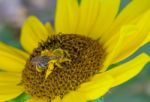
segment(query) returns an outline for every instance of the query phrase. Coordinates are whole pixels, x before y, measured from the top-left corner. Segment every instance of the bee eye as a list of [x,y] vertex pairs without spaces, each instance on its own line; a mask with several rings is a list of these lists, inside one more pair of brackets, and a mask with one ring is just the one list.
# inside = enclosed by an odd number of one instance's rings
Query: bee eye
[[36,70],[39,72],[41,72],[45,70],[46,68],[46,66],[44,64],[40,63],[36,66]]
[[39,65],[38,65],[41,69],[45,69],[46,65],[43,63],[39,63]]

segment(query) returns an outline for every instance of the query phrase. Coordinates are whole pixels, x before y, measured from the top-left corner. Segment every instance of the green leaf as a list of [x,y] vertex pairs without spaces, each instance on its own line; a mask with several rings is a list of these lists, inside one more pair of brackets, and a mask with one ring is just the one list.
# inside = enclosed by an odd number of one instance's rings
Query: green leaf
[[17,97],[16,98],[9,101],[6,102],[25,102],[26,101],[31,97],[25,93],[23,93]]
[[104,98],[100,98],[94,101],[95,102],[104,102]]
[[99,98],[95,100],[87,101],[90,102],[104,102],[104,98],[102,97],[100,98]]

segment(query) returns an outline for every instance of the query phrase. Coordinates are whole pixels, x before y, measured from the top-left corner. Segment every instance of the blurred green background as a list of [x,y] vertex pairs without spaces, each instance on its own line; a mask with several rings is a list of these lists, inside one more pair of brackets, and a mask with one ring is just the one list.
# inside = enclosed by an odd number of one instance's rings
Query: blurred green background
[[[0,41],[2,41],[15,47],[20,48],[21,48],[19,41],[20,31],[21,26],[24,20],[30,15],[35,15],[39,18],[44,22],[49,21],[53,23],[54,18],[55,6],[55,0],[0,0]],[[104,98],[105,102],[150,102],[150,64],[146,64],[145,68],[138,76],[126,83],[115,88],[114,88],[107,93]],[[150,54],[150,44],[148,44],[144,46],[133,55],[130,57],[129,58],[129,59],[134,57],[142,52],[146,52]],[[129,0],[122,0],[120,11],[128,4]]]

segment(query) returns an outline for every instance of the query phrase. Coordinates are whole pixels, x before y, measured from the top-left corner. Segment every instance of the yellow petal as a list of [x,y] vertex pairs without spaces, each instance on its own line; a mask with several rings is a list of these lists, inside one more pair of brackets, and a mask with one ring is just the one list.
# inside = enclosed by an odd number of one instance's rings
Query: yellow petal
[[113,77],[114,81],[112,85],[112,87],[119,85],[123,83],[136,76],[144,67],[150,60],[150,57],[147,55],[143,53],[144,54],[142,54],[138,56],[132,60],[115,68],[103,73],[103,75],[109,75]]
[[47,30],[50,35],[53,34],[54,34],[54,30],[51,24],[52,23],[47,22],[45,25],[45,26]]
[[[0,86],[1,92],[0,90],[0,95],[6,95],[10,93],[10,94],[14,93],[18,94],[18,95],[24,91],[22,87],[23,86],[11,85],[13,86],[7,85],[5,86]],[[15,97],[14,96],[14,98],[15,98]]]
[[117,17],[115,21],[112,25],[112,26],[109,30],[105,35],[104,41],[105,40],[110,37],[117,32],[117,30],[121,28],[122,26],[130,23],[137,18],[139,18],[141,15],[142,14],[148,10],[149,8],[150,10],[150,0],[132,0],[121,12]]
[[9,100],[13,99],[19,96],[23,91],[21,88],[17,87],[13,87],[10,89],[8,87],[8,90],[15,89],[16,90],[5,93],[0,93],[0,102],[5,102]]
[[[65,2],[61,1],[63,0],[58,0],[57,5],[55,21],[55,28],[57,33],[61,32],[64,33],[75,33],[85,35],[87,35],[93,38],[97,38],[99,37],[99,33],[97,31],[95,34],[91,33],[92,28],[95,28],[95,23],[97,23],[98,19],[100,20],[96,27],[99,29],[99,24],[102,24],[102,29],[106,29],[112,22],[114,18],[117,13],[119,6],[120,0],[116,0],[115,2],[111,0],[82,0],[80,5],[78,8],[77,0],[69,0]],[[104,23],[105,21],[105,28],[104,26],[102,23],[102,22]],[[112,12],[108,14],[108,10],[109,12],[111,10]],[[105,18],[107,17],[108,19]]]
[[64,96],[61,102],[87,102],[86,98],[81,94],[79,92],[73,91],[71,92],[70,92]]
[[20,72],[21,72],[24,67],[24,66],[29,55],[22,51],[15,48],[9,46],[2,43],[0,43],[0,57],[1,55],[0,60],[0,69],[7,71]]
[[33,50],[33,49],[37,47],[39,42],[40,42],[47,39],[48,35],[49,35],[47,30],[43,24],[42,26],[42,24],[36,17],[32,16],[30,16],[24,23],[21,34],[21,43],[25,50],[29,52],[30,54]]
[[137,27],[130,25],[126,26],[123,26],[121,30],[120,31],[119,33],[114,36],[113,37],[113,38],[104,44],[104,46],[108,54],[107,55],[104,63],[104,67],[102,68],[101,69],[102,72],[106,70],[108,67],[110,65],[115,62],[114,61],[114,60],[117,55],[120,51],[120,48],[124,47],[123,44],[125,41],[127,37],[128,36],[135,33],[136,34],[138,29],[137,28]]
[[81,84],[81,85],[77,91],[82,94],[86,96],[85,97],[89,100],[93,100],[98,98],[102,96],[107,92],[108,92],[109,88],[110,89],[113,82],[113,79],[109,76],[105,75],[107,76],[102,76],[98,74],[94,76],[91,80],[91,81]]
[[12,99],[15,98],[21,94],[24,90],[22,86],[17,86],[17,85],[20,81],[20,74],[18,77],[18,74],[3,72],[5,73],[0,73],[0,83],[1,81],[0,86],[0,91],[1,89],[0,94],[0,102],[7,101]]
[[100,4],[100,0],[82,0],[80,4],[79,11],[79,15],[77,29],[76,33],[78,34],[89,35],[89,33],[96,21],[98,16],[99,16]]
[[60,33],[61,32],[66,34],[75,33],[76,28],[77,24],[78,14],[78,4],[77,0],[66,0],[65,2],[62,0],[57,0],[56,10],[55,21],[55,27],[56,33]]
[[61,98],[60,97],[56,97],[55,99],[50,102],[61,102]]
[[[92,25],[92,29],[90,28],[88,29],[91,29],[91,36],[92,34],[94,38],[94,36],[97,37],[97,36],[101,37],[105,36],[104,34],[108,29],[110,25],[111,25],[115,18],[118,12],[120,4],[120,0],[97,0],[101,2],[100,9],[98,10],[99,14],[97,17],[97,18],[94,23],[94,25]],[[95,3],[95,0],[91,0],[94,1]],[[91,15],[93,15],[92,13]]]
[[149,21],[150,15],[150,9],[142,18],[138,23],[137,25],[138,31],[137,29],[136,33],[133,33],[129,35],[125,38],[124,39],[124,43],[122,43],[122,46],[125,46],[121,49],[120,49],[119,53],[116,58],[115,60],[116,60],[115,62],[119,61],[132,54],[139,48],[143,45],[143,43],[147,37],[150,31],[150,19]]
[[[0,82],[0,88],[1,86],[5,86],[8,85],[6,86],[16,85],[20,84],[21,80],[21,73],[11,72],[0,72],[0,80],[1,84]],[[8,89],[8,91],[9,91],[9,90]]]
[[146,44],[146,43],[150,42],[150,31],[149,33],[142,45]]
[[18,85],[21,81],[21,73],[4,72],[0,72],[0,83],[1,81],[0,86],[0,91],[1,89],[0,94],[0,102],[9,100],[15,98],[21,94],[24,90],[22,86],[18,86]]
[[[105,45],[109,47],[105,47],[108,48],[108,52],[112,54],[114,54],[112,59],[110,60],[114,61],[110,63],[113,63],[118,62],[124,59],[125,58],[126,58],[132,54],[139,48],[142,46],[145,40],[149,35],[148,34],[150,31],[150,19],[149,21],[150,15],[150,9],[149,11],[145,13],[139,22],[136,23],[138,24],[124,26],[122,27],[119,33],[114,35],[113,38],[108,41]],[[119,37],[120,35],[121,37],[121,38]],[[118,46],[115,45],[119,44],[118,45]],[[114,52],[114,53],[111,52],[115,51]]]

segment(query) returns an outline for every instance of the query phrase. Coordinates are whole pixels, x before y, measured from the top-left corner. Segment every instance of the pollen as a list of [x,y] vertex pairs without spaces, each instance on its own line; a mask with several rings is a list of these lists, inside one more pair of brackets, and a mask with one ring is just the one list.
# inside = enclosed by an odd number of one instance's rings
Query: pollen
[[89,81],[92,76],[93,76],[100,71],[99,70],[103,67],[103,64],[106,54],[102,44],[101,44],[96,40],[94,40],[88,37],[83,36],[76,34],[56,34],[58,35],[53,35],[51,36],[45,41],[40,42],[38,47],[34,49],[33,53],[31,54],[29,59],[26,63],[25,67],[22,73],[22,83],[25,88],[26,92],[30,95],[34,97],[40,98],[44,98],[48,100],[51,100],[58,96],[62,98],[66,94],[77,89],[83,83]]

